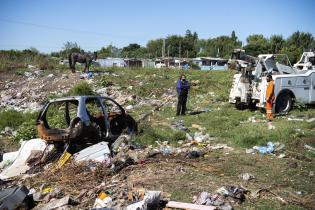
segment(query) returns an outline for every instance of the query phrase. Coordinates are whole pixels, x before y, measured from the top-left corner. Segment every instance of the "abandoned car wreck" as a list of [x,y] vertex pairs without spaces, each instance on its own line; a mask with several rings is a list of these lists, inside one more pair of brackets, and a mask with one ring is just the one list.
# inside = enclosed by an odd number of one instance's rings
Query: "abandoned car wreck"
[[70,97],[55,99],[51,100],[45,104],[43,108],[40,112],[36,123],[39,137],[45,140],[49,143],[68,142],[72,145],[93,144],[103,141],[107,141],[111,145],[122,133],[132,134],[137,132],[137,125],[134,119],[114,100],[108,97],[94,96],[73,96],[75,97]]

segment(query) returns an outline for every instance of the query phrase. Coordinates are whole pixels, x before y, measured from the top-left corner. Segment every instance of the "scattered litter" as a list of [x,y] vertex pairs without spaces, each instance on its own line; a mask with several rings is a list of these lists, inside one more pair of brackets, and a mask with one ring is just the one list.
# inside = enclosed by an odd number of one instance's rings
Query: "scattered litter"
[[315,118],[309,118],[311,119],[307,119],[306,122],[310,123],[314,121],[315,121]]
[[80,75],[80,79],[91,79],[93,77],[93,73],[91,72],[86,72]]
[[198,143],[205,142],[207,139],[208,141],[210,137],[209,134],[207,134],[203,135],[202,132],[195,132],[194,136],[194,140]]
[[17,157],[19,153],[18,151],[14,151],[16,152],[12,152],[4,153],[2,158],[2,162],[0,162],[0,169],[5,167],[13,163],[13,162]]
[[93,208],[101,208],[110,207],[112,203],[112,198],[105,193],[106,192],[101,192],[100,194],[99,192],[98,199],[97,197],[94,203]]
[[274,124],[273,126],[272,123],[268,123],[268,130],[274,130],[275,128]]
[[245,199],[245,194],[248,191],[241,187],[232,186],[228,186],[226,187],[222,187],[217,190],[218,193],[225,196],[231,197],[238,200],[239,202],[243,202]]
[[255,153],[255,150],[250,148],[251,149],[246,149],[246,153],[248,154],[252,154]]
[[311,152],[315,153],[315,148],[306,144],[305,143],[304,148]]
[[310,177],[314,176],[314,171],[310,171],[309,174]]
[[200,125],[196,124],[192,124],[191,127],[197,129],[201,130],[202,128]]
[[304,119],[298,118],[290,118],[289,116],[288,121],[301,121],[299,122],[304,121]]
[[188,141],[192,141],[193,139],[193,137],[188,133],[186,133],[186,138]]
[[165,155],[169,155],[173,153],[173,148],[172,148],[169,146],[165,146],[161,148],[161,152]]
[[121,151],[124,148],[129,145],[131,137],[129,136],[131,135],[120,135],[111,146],[112,150],[112,151],[116,153]]
[[178,209],[182,209],[197,210],[214,210],[217,208],[213,206],[210,206],[200,205],[194,204],[181,202],[169,201],[166,205],[166,207]]
[[202,192],[197,195],[199,196],[194,196],[193,201],[193,203],[199,205],[216,206],[220,206],[224,204],[224,199],[220,194],[216,193],[212,195],[211,195],[206,192]]
[[[70,205],[74,205],[78,203],[71,199],[69,195],[59,199],[53,199],[46,204],[40,205],[35,207],[34,210],[45,210],[58,209],[60,208],[65,209],[66,206]],[[63,206],[64,208],[62,208]]]
[[66,149],[59,159],[56,165],[57,165],[57,168],[61,168],[69,159],[72,155],[71,153],[67,152],[67,151]]
[[129,105],[125,107],[126,110],[130,110],[134,108],[133,105]]
[[202,156],[202,154],[198,151],[193,151],[189,152],[186,156],[186,158],[198,158]]
[[239,177],[240,178],[246,181],[252,180],[255,179],[255,176],[250,173],[242,173],[244,174],[240,174]]
[[159,204],[160,200],[161,192],[159,191],[146,191],[144,195],[143,200],[135,203],[128,206],[127,206],[126,210],[141,210],[152,209],[156,209]]
[[50,74],[46,76],[48,77],[46,78],[52,78],[56,75],[52,74]]
[[279,159],[287,157],[286,156],[286,155],[282,153],[282,155],[281,153],[278,157]]
[[215,144],[217,145],[209,146],[208,147],[209,149],[216,150],[222,149],[229,150],[233,150],[235,149],[226,145],[228,144]]
[[6,136],[15,136],[17,132],[13,130],[15,129],[12,128],[7,126],[4,128],[5,129],[1,131],[0,134]]
[[268,142],[267,145],[268,146],[255,146],[252,148],[258,151],[262,154],[264,154],[273,153],[274,151],[274,144],[272,142]]
[[275,144],[274,142],[275,150],[273,151],[278,152],[284,150],[285,146],[285,145],[278,142],[276,142]]
[[176,121],[171,124],[172,129],[175,130],[187,131],[188,129],[185,127],[184,122],[183,120],[178,120],[180,121]]

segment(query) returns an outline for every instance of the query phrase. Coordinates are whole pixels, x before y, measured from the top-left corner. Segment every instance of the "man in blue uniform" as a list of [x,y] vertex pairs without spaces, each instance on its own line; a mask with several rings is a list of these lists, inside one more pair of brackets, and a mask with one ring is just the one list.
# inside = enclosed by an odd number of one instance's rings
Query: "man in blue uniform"
[[187,80],[186,79],[185,75],[182,74],[177,82],[176,87],[178,95],[178,98],[177,111],[176,115],[185,115],[186,109],[186,104],[188,95],[188,91],[190,87],[190,86]]

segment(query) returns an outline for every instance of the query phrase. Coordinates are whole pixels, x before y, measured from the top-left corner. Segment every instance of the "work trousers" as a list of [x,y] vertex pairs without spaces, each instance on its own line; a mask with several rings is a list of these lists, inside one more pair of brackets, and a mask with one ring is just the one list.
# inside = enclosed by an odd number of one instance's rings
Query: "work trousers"
[[266,104],[266,111],[267,119],[271,121],[273,118],[272,107],[273,109],[273,101],[267,101]]
[[185,115],[186,109],[186,104],[188,95],[179,95],[178,98],[177,111],[176,115]]

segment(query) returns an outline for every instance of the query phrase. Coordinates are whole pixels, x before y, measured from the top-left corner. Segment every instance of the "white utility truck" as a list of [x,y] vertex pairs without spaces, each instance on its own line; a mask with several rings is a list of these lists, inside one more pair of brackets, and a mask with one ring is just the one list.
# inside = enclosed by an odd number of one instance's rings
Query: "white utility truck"
[[306,104],[315,104],[315,70],[300,70],[292,68],[288,58],[286,55],[265,54],[258,56],[258,61],[255,69],[248,68],[234,75],[232,88],[231,89],[229,98],[229,102],[235,104],[236,108],[241,109],[246,108],[257,107],[264,108],[266,102],[265,97],[267,85],[266,76],[267,74],[271,73],[273,77],[275,86],[274,92],[275,96],[274,112],[277,113],[289,112],[293,105],[294,100]]
[[294,67],[300,70],[314,70],[315,68],[315,50],[308,52],[304,52],[301,57],[299,61],[295,64],[294,63]]

